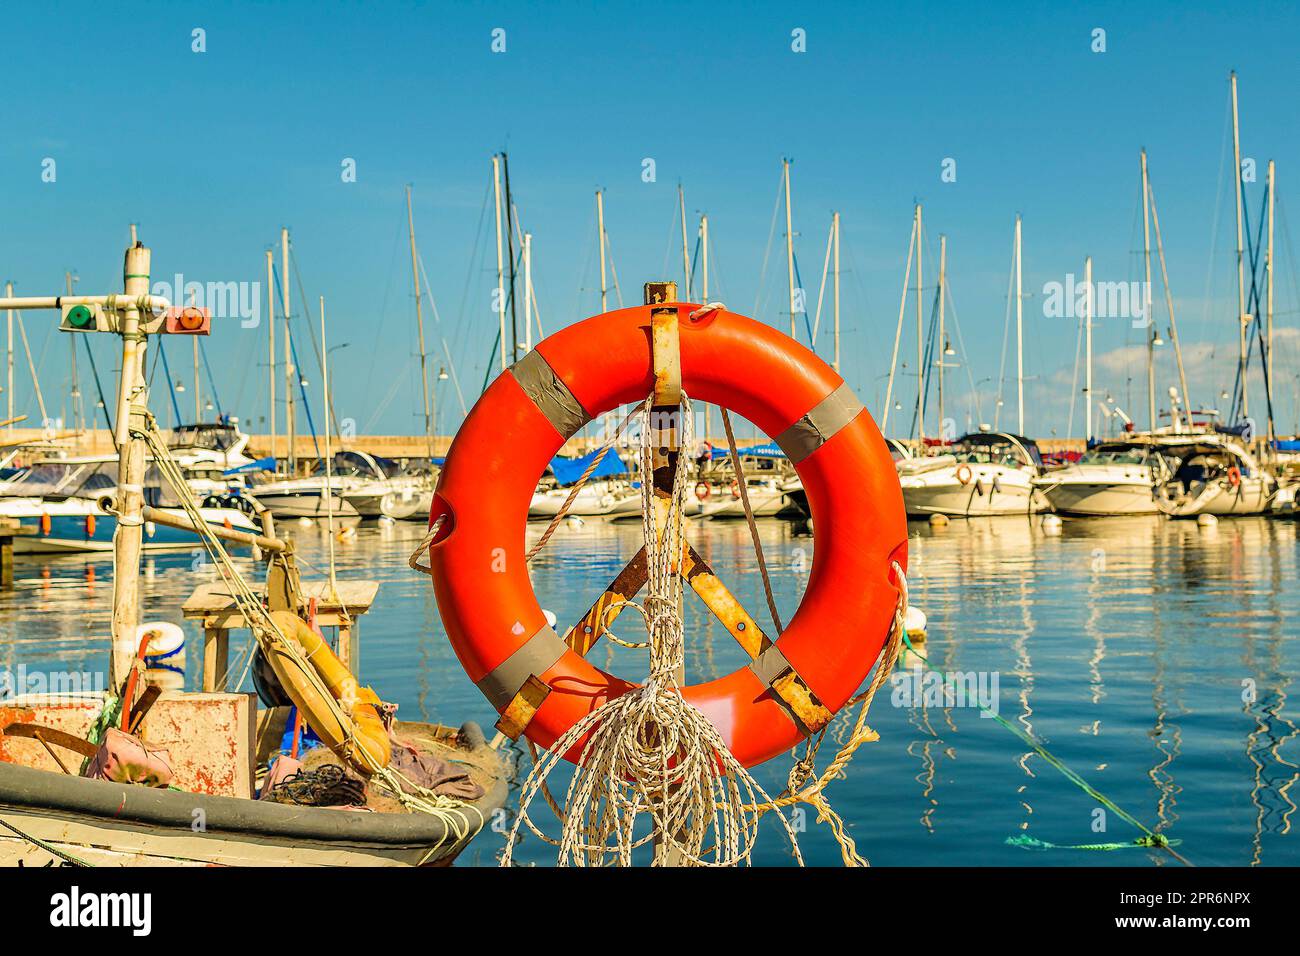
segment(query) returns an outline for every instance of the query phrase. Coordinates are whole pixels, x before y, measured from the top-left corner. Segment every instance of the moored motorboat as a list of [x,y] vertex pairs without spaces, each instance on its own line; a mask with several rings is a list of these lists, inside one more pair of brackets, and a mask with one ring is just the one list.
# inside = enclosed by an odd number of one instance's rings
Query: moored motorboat
[[1034,483],[1057,512],[1068,514],[1091,516],[1154,514],[1161,510],[1158,500],[1159,488],[1170,475],[1170,467],[1149,441],[1135,439],[1103,443],[1085,453],[1077,462],[1049,470],[1035,479]]
[[958,517],[1032,514],[1049,510],[1051,506],[1033,482],[1042,471],[1042,459],[1036,444],[1032,440],[1008,433],[980,432],[964,436],[952,446],[949,454],[934,457],[906,459],[896,463],[907,511],[910,516],[941,514]]

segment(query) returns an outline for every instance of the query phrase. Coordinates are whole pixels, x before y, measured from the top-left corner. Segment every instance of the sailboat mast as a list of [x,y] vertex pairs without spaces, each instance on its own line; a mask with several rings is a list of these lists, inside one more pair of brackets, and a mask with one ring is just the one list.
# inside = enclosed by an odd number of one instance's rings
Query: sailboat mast
[[[700,239],[702,274],[702,285],[701,302],[706,305],[710,302],[709,283],[709,226],[707,214],[701,214],[700,221]],[[704,420],[703,439],[707,443],[711,428],[711,406],[706,403],[702,403],[704,407]]]
[[944,390],[944,360],[947,349],[946,342],[945,313],[946,283],[946,235],[940,235],[939,297],[939,328],[937,346],[938,359],[937,363],[938,375],[937,384],[939,435],[943,438],[945,417]]
[[287,228],[282,228],[281,240],[282,262],[281,278],[282,308],[285,326],[284,360],[286,380],[286,435],[288,444],[287,455],[288,472],[291,477],[295,475],[297,470],[294,380],[297,373],[293,362],[290,320],[289,261],[289,233]]
[[607,271],[606,248],[603,206],[603,190],[596,190],[596,197],[600,274],[601,313],[607,312]]
[[834,349],[833,368],[840,374],[840,215],[837,211],[833,215],[833,246],[834,268],[833,299],[834,325]]
[[1234,191],[1236,215],[1236,257],[1237,261],[1239,358],[1238,377],[1241,389],[1241,414],[1243,418],[1249,416],[1248,392],[1246,376],[1246,325],[1248,321],[1245,302],[1243,234],[1242,160],[1239,133],[1239,122],[1236,74],[1234,70],[1230,75],[1231,101],[1235,171],[1234,178]]
[[687,229],[684,198],[684,190],[682,185],[679,181],[678,187],[682,253],[685,283],[683,301],[691,301],[691,271],[688,244]]
[[533,308],[531,273],[532,269],[531,256],[531,233],[525,232],[523,238],[523,245],[525,297],[525,351],[532,351],[532,340],[531,327]]
[[1149,430],[1153,432],[1157,429],[1155,391],[1154,352],[1156,332],[1151,311],[1152,304],[1151,287],[1150,208],[1148,171],[1146,150],[1142,149],[1140,153],[1143,217],[1144,246],[1143,250],[1145,279],[1143,298],[1146,319],[1148,407]]
[[194,421],[196,424],[201,421],[200,394],[200,376],[199,361],[198,340],[195,336],[192,345],[193,384],[194,400]]
[[[14,312],[11,308],[7,313],[7,381],[6,385],[8,430],[12,432],[14,427],[15,412],[14,399]],[[6,297],[13,298],[13,282],[6,282]]]
[[783,159],[783,172],[785,199],[786,236],[790,322],[790,336],[797,339],[795,319],[795,282],[792,235],[792,219],[790,181],[790,163],[789,159]]
[[268,322],[269,414],[270,432],[270,452],[273,462],[277,453],[275,449],[277,428],[276,397],[276,382],[277,368],[275,346],[274,285],[273,268],[273,251],[268,247],[266,255]]
[[497,277],[497,292],[495,305],[499,320],[499,337],[501,370],[505,371],[508,366],[506,355],[506,343],[503,249],[500,154],[493,154],[492,158],[495,211]]
[[1171,341],[1174,351],[1184,411],[1191,412],[1190,396],[1178,332],[1175,309],[1169,282],[1167,266],[1163,248],[1158,212],[1158,205],[1154,197],[1154,192],[1148,177],[1147,191],[1158,259],[1160,266],[1168,316]]
[[910,273],[913,254],[917,239],[916,232],[916,221],[914,216],[906,260],[904,280],[902,286],[896,331],[892,352],[881,426],[882,433],[886,430],[893,405],[892,394],[897,366],[910,279]]
[[1266,355],[1265,364],[1268,407],[1268,437],[1271,449],[1275,434],[1272,402],[1273,376],[1273,325],[1274,303],[1274,212],[1275,190],[1275,165],[1273,160],[1269,160],[1267,172],[1267,189],[1268,195],[1267,218],[1267,228],[1268,232],[1265,264],[1266,276]]
[[917,439],[923,443],[925,437],[924,420],[924,392],[926,380],[924,361],[924,338],[922,292],[922,206],[918,203],[915,208],[916,226],[916,259],[917,267],[915,293],[917,328],[917,365],[918,387],[917,412]]
[[425,432],[430,460],[434,458],[434,426],[431,415],[425,341],[422,312],[421,285],[418,268],[418,257],[413,222],[412,187],[408,184],[406,188],[406,196],[408,211],[408,227],[412,266],[413,281],[415,289],[415,303],[422,389],[423,408]]
[[1017,365],[1018,435],[1025,435],[1023,373],[1023,303],[1022,280],[1022,235],[1021,216],[1017,214],[1015,222],[1015,269],[1016,291],[1016,331]]
[[1085,288],[1085,381],[1085,448],[1091,440],[1093,434],[1092,409],[1093,344],[1092,337],[1093,304],[1092,257],[1088,256],[1085,260],[1084,280]]
[[511,347],[510,352],[512,364],[519,359],[519,342],[516,297],[516,261],[513,247],[514,239],[513,229],[516,222],[516,215],[510,183],[507,153],[502,152],[501,157],[504,200],[507,262],[509,267],[509,299],[511,319],[510,329],[511,333]]

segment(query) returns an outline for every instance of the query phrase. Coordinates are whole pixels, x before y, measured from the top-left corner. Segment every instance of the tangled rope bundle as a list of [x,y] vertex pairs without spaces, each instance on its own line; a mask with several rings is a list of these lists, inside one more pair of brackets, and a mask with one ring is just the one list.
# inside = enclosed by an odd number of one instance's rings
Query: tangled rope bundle
[[[775,809],[790,840],[796,860],[803,864],[793,827],[749,772],[736,760],[711,722],[680,694],[684,661],[683,580],[677,569],[684,544],[683,507],[689,456],[678,455],[672,497],[662,528],[650,476],[654,469],[649,397],[642,408],[647,418],[641,437],[643,531],[649,572],[645,602],[620,602],[615,606],[635,608],[646,623],[651,670],[645,683],[599,707],[577,723],[538,759],[523,787],[518,811],[501,862],[509,866],[521,825],[559,849],[559,865],[631,865],[633,851],[655,841],[654,865],[734,866],[750,860],[762,814]],[[529,806],[554,768],[586,736],[560,814],[562,830],[558,841],[544,834],[529,816]],[[690,447],[693,418],[689,398],[683,394],[678,447]],[[650,815],[650,834],[637,834],[637,817]]]

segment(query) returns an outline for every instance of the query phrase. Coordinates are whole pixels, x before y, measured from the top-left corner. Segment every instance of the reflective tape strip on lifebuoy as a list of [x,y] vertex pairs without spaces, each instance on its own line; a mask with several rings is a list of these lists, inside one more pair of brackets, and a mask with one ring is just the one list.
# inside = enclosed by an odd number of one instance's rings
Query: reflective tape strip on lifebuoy
[[[696,400],[725,406],[774,438],[799,473],[818,540],[803,600],[783,633],[752,662],[719,679],[683,687],[684,697],[710,720],[738,760],[750,767],[791,748],[804,735],[772,686],[793,672],[825,709],[837,712],[865,680],[889,634],[900,592],[890,561],[906,568],[907,532],[904,505],[892,457],[874,422],[841,378],[811,351],[770,327],[719,308],[691,321],[692,305],[671,303],[618,310],[589,318],[552,335],[495,380],[471,410],[447,454],[431,509],[430,527],[440,521],[427,553],[441,619],[461,665],[499,713],[540,681],[549,691],[523,732],[537,744],[549,747],[586,714],[635,685],[603,671],[570,647],[549,625],[531,585],[525,558],[527,513],[538,479],[565,442],[588,422],[609,409],[643,401],[655,387],[650,332],[652,308],[677,309],[682,386]],[[583,741],[567,755],[576,760]]]
[[956,471],[956,476],[958,480],[963,486],[968,484],[971,480],[972,474],[970,467],[966,464],[960,464]]

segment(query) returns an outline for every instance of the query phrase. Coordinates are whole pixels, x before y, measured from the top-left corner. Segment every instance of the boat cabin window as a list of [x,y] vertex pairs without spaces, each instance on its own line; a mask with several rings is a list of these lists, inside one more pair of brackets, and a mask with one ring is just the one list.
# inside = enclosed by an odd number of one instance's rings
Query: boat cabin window
[[1098,448],[1084,453],[1079,460],[1079,464],[1120,465],[1140,465],[1147,463],[1147,456],[1144,450],[1138,448],[1122,449],[1102,449]]
[[237,443],[239,436],[234,425],[205,424],[180,426],[172,429],[167,440],[169,449],[190,448],[198,448],[223,452],[229,450]]

